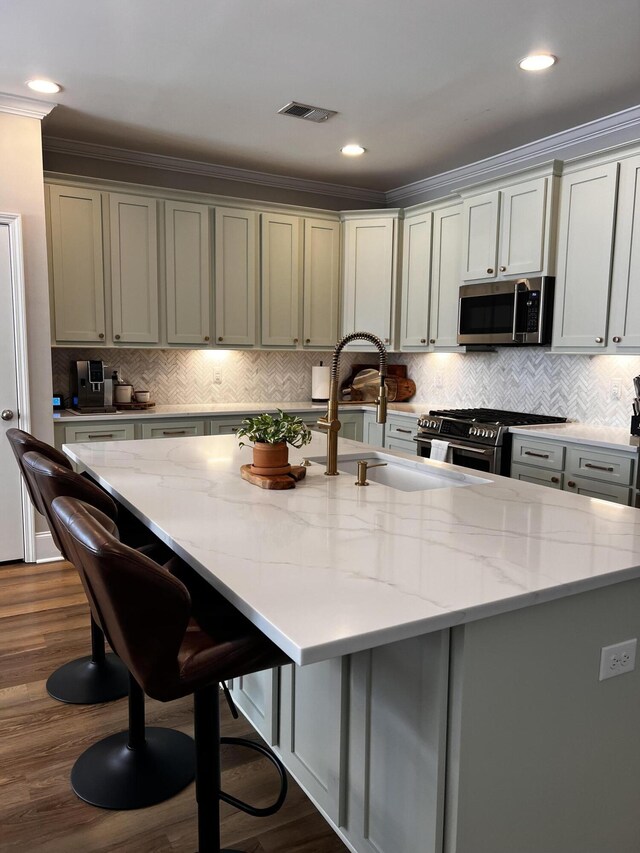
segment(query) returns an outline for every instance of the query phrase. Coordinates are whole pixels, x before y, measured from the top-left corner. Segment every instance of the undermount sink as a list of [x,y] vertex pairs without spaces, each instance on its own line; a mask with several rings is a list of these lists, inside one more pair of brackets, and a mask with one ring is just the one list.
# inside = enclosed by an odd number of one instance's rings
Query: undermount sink
[[[492,480],[451,470],[441,469],[425,461],[406,459],[379,452],[370,451],[360,454],[344,454],[338,456],[338,469],[341,474],[357,476],[358,461],[365,460],[372,466],[387,463],[382,467],[372,467],[367,470],[367,481],[380,484],[391,488],[406,492],[460,487],[487,484]],[[325,456],[310,457],[310,462],[325,465]]]

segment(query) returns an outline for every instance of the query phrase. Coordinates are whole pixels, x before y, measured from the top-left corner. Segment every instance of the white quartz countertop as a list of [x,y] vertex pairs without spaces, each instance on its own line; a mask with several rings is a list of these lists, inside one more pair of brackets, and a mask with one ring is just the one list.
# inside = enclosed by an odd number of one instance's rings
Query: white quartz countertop
[[624,428],[602,426],[578,423],[566,423],[562,424],[522,426],[510,428],[511,434],[547,439],[580,443],[617,450],[631,450],[637,452],[640,448],[640,437],[630,435],[628,429]]
[[[70,409],[52,413],[54,422],[92,422],[114,420],[134,420],[173,417],[206,416],[247,416],[264,412],[275,412],[277,408],[289,413],[305,412],[318,410],[319,415],[327,409],[327,403],[317,404],[310,401],[294,402],[267,402],[190,404],[174,405],[158,405],[151,409],[141,410],[120,410],[114,413],[82,414]],[[405,414],[416,418],[429,409],[426,403],[388,403],[388,411],[395,414]],[[342,403],[339,408],[344,411],[375,411],[375,405],[364,403]]]
[[[287,491],[265,491],[240,479],[239,466],[251,460],[251,448],[239,449],[235,436],[209,436],[65,445],[64,451],[148,524],[168,544],[225,595],[298,664],[308,664],[640,576],[640,513],[636,509],[492,475],[487,484],[427,491],[402,492],[373,482],[368,488],[356,488],[353,476],[325,477],[323,464],[312,464],[304,481]],[[291,450],[291,461],[325,454],[326,440],[319,433],[304,451]],[[446,464],[391,453],[435,471],[477,473]],[[372,447],[341,439],[339,451],[365,455]]]

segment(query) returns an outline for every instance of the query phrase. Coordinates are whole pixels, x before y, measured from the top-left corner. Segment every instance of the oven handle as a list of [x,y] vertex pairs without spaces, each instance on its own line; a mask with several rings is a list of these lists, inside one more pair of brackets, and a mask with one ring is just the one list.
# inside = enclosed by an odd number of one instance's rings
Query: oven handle
[[[449,446],[451,449],[464,451],[465,452],[475,453],[481,455],[491,455],[495,448],[476,448],[474,447],[450,443]],[[431,439],[429,438],[415,437],[413,441],[427,443],[431,444]]]

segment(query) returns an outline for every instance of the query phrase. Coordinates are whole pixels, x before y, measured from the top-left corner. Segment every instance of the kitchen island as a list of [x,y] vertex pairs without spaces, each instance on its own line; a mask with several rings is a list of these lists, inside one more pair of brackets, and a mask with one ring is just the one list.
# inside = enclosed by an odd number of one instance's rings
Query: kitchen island
[[[250,460],[250,449],[239,450],[233,435],[69,445],[65,450],[288,653],[296,665],[233,687],[240,704],[352,850],[367,853],[636,853],[640,846],[640,744],[635,732],[640,701],[638,672],[599,682],[600,647],[637,637],[640,629],[640,515],[636,510],[495,476],[479,484],[408,493],[377,484],[358,489],[350,475],[326,478],[321,465],[313,464],[297,488],[283,492],[261,491],[240,479],[239,466]],[[465,470],[412,457],[411,464],[455,474]],[[304,456],[322,457],[326,441],[316,435]],[[363,445],[343,440],[339,452],[364,453]]]

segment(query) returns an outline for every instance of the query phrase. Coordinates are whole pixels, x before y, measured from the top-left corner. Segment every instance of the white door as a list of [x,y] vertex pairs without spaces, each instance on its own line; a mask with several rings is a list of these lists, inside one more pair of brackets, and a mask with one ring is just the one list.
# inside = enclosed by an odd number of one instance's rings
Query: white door
[[18,400],[17,396],[13,293],[9,232],[9,226],[0,225],[0,362],[2,366],[0,373],[0,409],[2,416],[0,423],[0,470],[2,474],[2,488],[0,492],[0,561],[22,560],[24,556],[21,484],[19,470],[6,436],[7,429],[18,426]]

